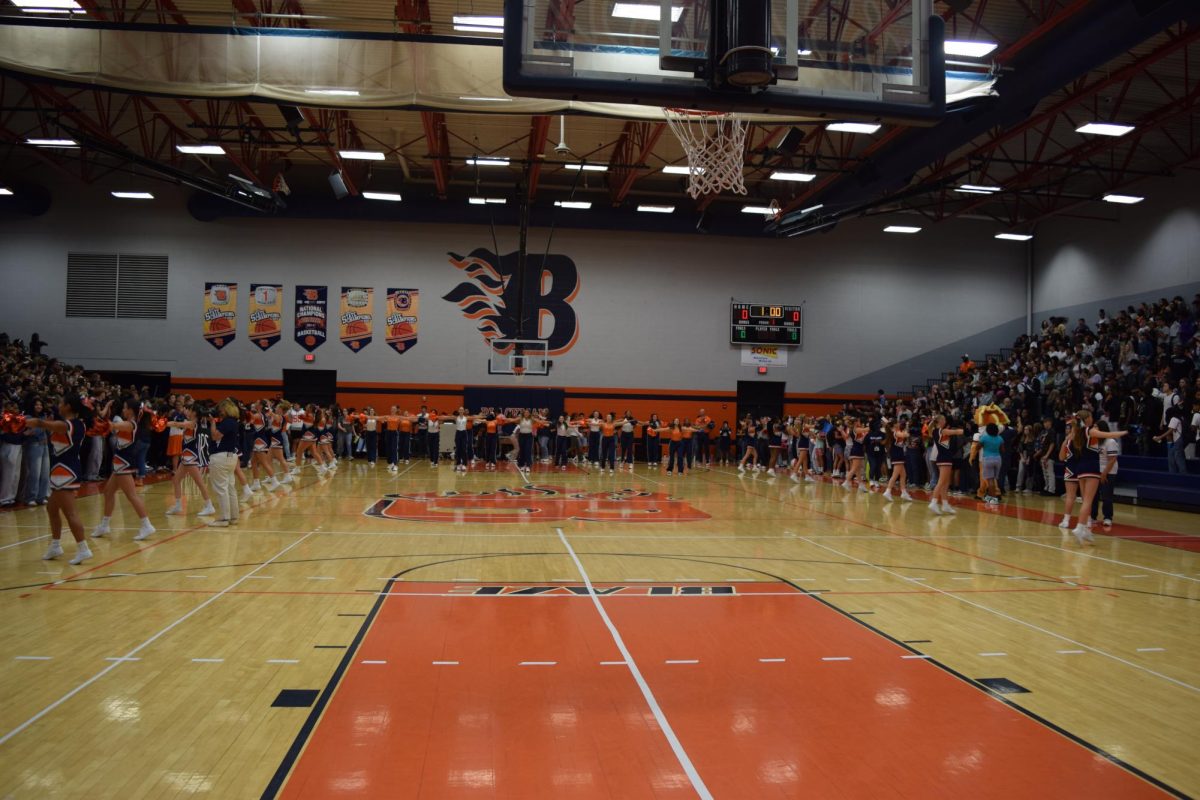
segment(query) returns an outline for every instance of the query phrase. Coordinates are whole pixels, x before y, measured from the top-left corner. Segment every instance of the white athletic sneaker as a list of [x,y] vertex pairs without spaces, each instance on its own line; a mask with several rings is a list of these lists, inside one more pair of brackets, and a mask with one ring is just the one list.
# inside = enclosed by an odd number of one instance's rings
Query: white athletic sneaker
[[271,489],[280,488],[280,485],[292,484],[294,482],[291,474],[285,474],[284,479],[279,480],[273,476],[272,479],[273,485],[272,483]]
[[253,499],[253,493],[248,485],[243,489],[242,496],[242,500],[249,500]]
[[890,490],[886,490],[881,494],[887,501],[892,502],[894,498]]
[[260,480],[256,479],[251,485],[250,483],[250,488],[252,492],[257,492],[261,491],[261,485]]
[[198,512],[198,516],[209,516],[215,514],[215,509],[210,501]]
[[[273,491],[282,488],[280,481],[273,476],[266,485],[266,488]],[[286,477],[290,480],[290,475]]]
[[788,474],[790,475],[789,476],[792,481],[798,483],[800,482],[800,478],[793,472]]
[[928,507],[931,512],[937,515],[941,515],[942,512],[936,500],[931,500]]
[[1103,521],[1103,527],[1107,528],[1111,528],[1113,523],[1111,519],[1106,519],[1104,520]]
[[156,532],[156,530],[147,517],[142,520],[138,533],[134,537],[134,541],[142,541],[148,538]]
[[953,515],[957,513],[954,508],[947,502],[943,501],[941,506],[941,510],[943,514],[949,514]]
[[859,487],[859,491],[862,493],[869,493],[869,490],[866,484],[860,482]]
[[72,565],[77,565],[88,559],[92,558],[93,555],[86,541],[78,543],[75,556],[68,561]]
[[182,506],[180,501],[176,501],[172,506],[165,511],[165,515],[177,515],[183,513]]
[[43,560],[53,560],[62,556],[64,551],[63,551],[60,540],[53,540],[42,557]]
[[1067,529],[1071,527],[1071,519],[1069,515],[1064,515],[1061,521],[1058,526],[1063,529]]
[[90,534],[92,538],[101,538],[110,534],[111,533],[111,529],[107,521],[102,521]]
[[907,492],[905,491],[900,494],[901,500],[911,502],[914,498]]
[[744,473],[745,471],[744,465],[743,465],[739,463],[737,468],[738,472]]
[[207,525],[211,527],[229,527],[229,521],[225,519],[216,519],[208,521]]
[[841,483],[843,489],[849,490],[853,488],[853,484],[848,480]]
[[1094,537],[1091,531],[1085,525],[1077,525],[1072,531],[1075,538],[1080,545],[1093,543]]

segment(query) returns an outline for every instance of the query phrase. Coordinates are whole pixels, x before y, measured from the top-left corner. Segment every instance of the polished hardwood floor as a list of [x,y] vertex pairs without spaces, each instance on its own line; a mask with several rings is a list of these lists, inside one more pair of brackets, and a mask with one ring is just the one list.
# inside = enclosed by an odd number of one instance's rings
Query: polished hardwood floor
[[[403,464],[398,473],[352,461],[327,478],[305,470],[291,490],[255,494],[235,528],[208,528],[195,515],[200,499],[190,490],[186,516],[167,517],[169,482],[144,488],[158,534],[135,543],[137,520],[120,500],[112,537],[91,542],[95,557],[81,565],[41,560],[49,531],[43,508],[0,514],[0,798],[601,798],[1160,797],[1200,795],[1200,528],[1196,516],[1118,505],[1116,526],[1083,549],[1056,527],[1062,503],[1020,495],[995,508],[960,497],[955,516],[932,516],[923,503],[886,502],[880,495],[717,469],[674,478],[643,467],[610,476],[573,469],[455,473],[450,465]],[[100,498],[78,500],[88,528],[99,519]]]

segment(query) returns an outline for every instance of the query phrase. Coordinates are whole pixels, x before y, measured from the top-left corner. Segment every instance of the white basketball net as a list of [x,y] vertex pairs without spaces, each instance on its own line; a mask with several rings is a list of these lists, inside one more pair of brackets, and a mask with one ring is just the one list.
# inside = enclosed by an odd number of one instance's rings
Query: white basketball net
[[688,194],[694,199],[706,194],[727,190],[739,194],[746,194],[743,170],[744,145],[748,126],[746,122],[736,119],[733,114],[672,108],[664,108],[664,115],[671,129],[679,139],[687,155],[690,171]]

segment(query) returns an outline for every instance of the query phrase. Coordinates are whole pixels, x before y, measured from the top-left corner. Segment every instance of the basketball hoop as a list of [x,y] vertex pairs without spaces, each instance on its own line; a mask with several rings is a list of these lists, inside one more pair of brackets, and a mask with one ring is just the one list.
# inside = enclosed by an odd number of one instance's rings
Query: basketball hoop
[[512,368],[512,373],[516,382],[521,383],[524,381],[525,373],[525,366],[513,366]]
[[702,195],[726,190],[745,195],[743,161],[747,124],[731,113],[677,108],[664,108],[663,112],[668,124],[680,141],[688,157],[689,175],[688,193],[694,200]]

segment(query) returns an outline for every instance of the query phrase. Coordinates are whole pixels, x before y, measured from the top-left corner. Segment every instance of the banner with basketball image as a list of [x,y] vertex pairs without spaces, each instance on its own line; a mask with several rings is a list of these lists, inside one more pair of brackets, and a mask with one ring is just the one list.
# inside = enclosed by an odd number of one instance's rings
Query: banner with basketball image
[[304,285],[295,287],[294,328],[294,337],[296,342],[308,352],[312,352],[326,342],[327,336],[328,287]]
[[373,324],[373,288],[359,287],[342,287],[339,323],[340,323],[340,338],[343,344],[355,352],[359,352],[372,342]]
[[387,292],[386,343],[399,353],[403,353],[415,346],[418,336],[419,302],[419,289],[407,289],[389,288]]
[[249,335],[251,342],[264,352],[280,341],[282,320],[282,284],[250,284],[249,316]]
[[204,293],[203,332],[204,338],[218,350],[222,349],[236,338],[237,283],[206,282]]

